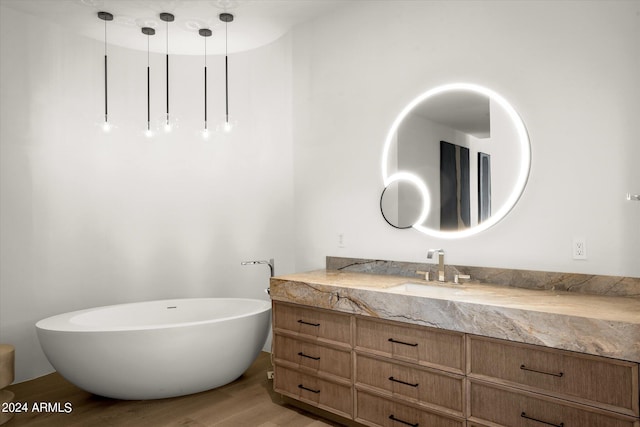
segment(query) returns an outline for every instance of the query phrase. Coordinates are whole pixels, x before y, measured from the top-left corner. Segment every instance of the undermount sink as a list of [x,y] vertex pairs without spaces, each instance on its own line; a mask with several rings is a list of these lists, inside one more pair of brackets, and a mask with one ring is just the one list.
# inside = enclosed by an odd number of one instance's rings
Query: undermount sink
[[419,296],[438,297],[443,297],[455,295],[463,295],[467,296],[474,295],[484,295],[494,293],[486,289],[479,287],[475,287],[464,284],[458,284],[446,282],[435,282],[415,283],[410,282],[390,287],[383,290],[386,292]]
[[405,284],[396,285],[385,289],[385,291],[390,292],[399,293],[422,294],[431,294],[440,290],[450,292],[458,290],[453,286],[449,286],[445,283],[439,284],[441,283],[403,283]]

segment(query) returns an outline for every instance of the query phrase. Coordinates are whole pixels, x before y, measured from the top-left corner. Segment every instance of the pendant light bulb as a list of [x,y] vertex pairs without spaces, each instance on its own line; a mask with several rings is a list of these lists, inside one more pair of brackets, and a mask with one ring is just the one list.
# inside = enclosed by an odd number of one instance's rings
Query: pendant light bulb
[[110,131],[112,126],[109,122],[108,115],[108,77],[107,73],[108,69],[107,63],[108,59],[107,52],[107,21],[113,21],[113,15],[108,12],[101,11],[97,13],[98,18],[104,21],[104,120],[102,125],[102,129],[106,134]]

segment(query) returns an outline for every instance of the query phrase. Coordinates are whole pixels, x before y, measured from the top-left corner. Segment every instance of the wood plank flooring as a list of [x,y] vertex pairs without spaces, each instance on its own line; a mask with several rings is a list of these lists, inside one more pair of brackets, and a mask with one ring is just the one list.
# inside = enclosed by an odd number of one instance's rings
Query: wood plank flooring
[[[26,402],[29,406],[29,413],[17,413],[4,427],[101,427],[105,426],[124,427],[168,426],[197,427],[213,426],[226,427],[309,427],[340,426],[335,423],[315,416],[285,403],[279,394],[273,393],[272,382],[266,378],[266,372],[271,369],[270,354],[263,351],[245,374],[233,383],[213,390],[192,395],[168,399],[143,401],[122,401],[100,397],[81,390],[65,380],[57,373],[7,387],[15,394],[14,402]],[[63,410],[66,402],[70,402],[73,410],[69,413],[30,412],[34,402],[60,403]]]

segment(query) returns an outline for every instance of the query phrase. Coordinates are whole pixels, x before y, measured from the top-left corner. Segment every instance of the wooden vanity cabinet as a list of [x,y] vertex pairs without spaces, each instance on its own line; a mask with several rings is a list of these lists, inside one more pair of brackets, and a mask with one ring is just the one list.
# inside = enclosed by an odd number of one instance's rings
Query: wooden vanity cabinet
[[355,316],[355,361],[356,421],[372,426],[405,425],[464,426],[464,334],[392,321]]
[[355,345],[357,351],[373,354],[396,360],[404,361],[423,366],[431,367],[451,372],[463,374],[465,367],[464,334],[455,332],[398,322],[367,318],[358,316],[356,320],[356,330]]
[[351,316],[333,311],[317,309],[306,306],[275,302],[273,303],[273,324],[275,329],[290,335],[304,337],[315,340],[319,343],[326,343],[332,345],[344,345],[345,348],[351,349]]
[[351,418],[353,411],[353,396],[351,384],[339,383],[321,378],[316,375],[303,373],[280,365],[276,365],[274,381],[276,391],[300,401],[347,418]]
[[273,320],[274,390],[284,395],[347,418],[353,418],[352,353],[351,316],[335,312],[279,302],[273,302]]
[[470,380],[469,384],[470,416],[470,424],[477,420],[491,426],[518,427],[546,426],[567,427],[638,427],[638,419],[613,412],[575,403],[571,401],[559,399],[536,393],[532,393],[506,386],[480,381]]
[[464,427],[465,423],[464,419],[457,419],[441,415],[435,412],[425,411],[411,406],[405,405],[396,400],[389,398],[383,398],[366,392],[358,391],[357,398],[357,421],[368,426],[398,427],[403,426],[423,426],[446,427]]
[[640,427],[639,369],[637,363],[472,335],[411,324],[274,301],[273,320],[274,390],[289,397],[371,427],[429,426],[442,427]]
[[356,389],[365,390],[387,398],[399,400],[416,404],[425,408],[437,410],[461,417],[463,416],[464,389],[462,376],[432,369],[414,366],[385,359],[381,359],[362,354],[356,353]]
[[468,376],[544,394],[637,417],[639,416],[638,377],[638,364],[561,350],[470,335],[468,339]]
[[468,397],[469,418],[472,422],[485,423],[491,426],[523,427],[536,426],[547,426],[639,427],[638,415],[639,393],[637,363],[628,362],[527,344],[518,343],[478,336],[467,335]]

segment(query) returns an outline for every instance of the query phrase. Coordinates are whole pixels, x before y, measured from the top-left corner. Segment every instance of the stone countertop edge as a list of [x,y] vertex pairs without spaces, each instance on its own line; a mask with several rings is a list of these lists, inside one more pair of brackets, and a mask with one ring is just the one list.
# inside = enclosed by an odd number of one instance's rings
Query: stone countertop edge
[[568,292],[523,289],[470,283],[463,285],[424,283],[437,291],[439,287],[447,289],[444,294],[435,291],[435,296],[415,295],[386,291],[391,287],[409,282],[422,283],[408,277],[325,270],[310,271],[271,278],[270,287],[272,300],[294,303],[366,316],[408,323],[572,351],[640,363],[640,302],[639,298],[585,295]]

